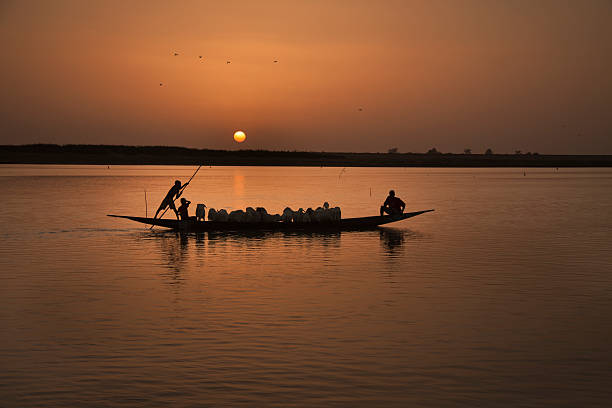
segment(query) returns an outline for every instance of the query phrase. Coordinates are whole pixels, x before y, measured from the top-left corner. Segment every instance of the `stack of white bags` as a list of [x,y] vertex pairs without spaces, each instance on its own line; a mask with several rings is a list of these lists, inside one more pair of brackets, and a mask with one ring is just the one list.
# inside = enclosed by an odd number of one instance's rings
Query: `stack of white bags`
[[208,212],[208,220],[220,222],[242,222],[247,223],[276,222],[280,221],[290,223],[329,223],[338,222],[341,218],[341,211],[339,207],[330,208],[326,201],[323,206],[316,209],[309,208],[305,211],[301,208],[295,211],[288,207],[284,209],[283,214],[268,214],[265,208],[259,206],[255,209],[248,207],[246,211],[240,210],[231,211],[229,214],[225,209],[217,210],[210,208]]

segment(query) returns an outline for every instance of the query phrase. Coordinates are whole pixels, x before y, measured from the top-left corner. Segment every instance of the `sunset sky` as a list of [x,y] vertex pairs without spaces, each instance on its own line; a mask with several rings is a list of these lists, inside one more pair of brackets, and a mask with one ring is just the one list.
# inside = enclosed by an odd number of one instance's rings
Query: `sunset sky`
[[[177,145],[201,148],[230,148],[327,151],[385,151],[396,146],[400,152],[423,152],[434,146],[442,152],[482,151],[490,147],[496,152],[532,151],[557,154],[569,153],[612,154],[612,0],[524,0],[322,1],[104,1],[62,0],[22,1],[0,0],[1,85],[0,108],[0,144],[63,143]],[[247,142],[237,145],[232,138],[236,129],[247,132]]]

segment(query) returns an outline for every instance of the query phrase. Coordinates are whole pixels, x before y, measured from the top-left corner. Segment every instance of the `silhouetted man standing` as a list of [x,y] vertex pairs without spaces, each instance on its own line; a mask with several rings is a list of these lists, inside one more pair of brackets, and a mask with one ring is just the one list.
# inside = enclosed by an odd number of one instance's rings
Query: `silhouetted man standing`
[[380,208],[380,214],[382,217],[385,213],[391,215],[397,215],[402,214],[405,208],[405,204],[400,198],[396,197],[394,190],[390,190],[389,194],[384,203]]
[[178,220],[179,218],[179,214],[175,205],[174,200],[179,198],[181,194],[183,189],[190,183],[188,182],[182,186],[180,181],[176,180],[174,185],[170,189],[163,200],[156,212],[154,219],[156,218],[160,211],[164,210],[168,207],[173,210]]

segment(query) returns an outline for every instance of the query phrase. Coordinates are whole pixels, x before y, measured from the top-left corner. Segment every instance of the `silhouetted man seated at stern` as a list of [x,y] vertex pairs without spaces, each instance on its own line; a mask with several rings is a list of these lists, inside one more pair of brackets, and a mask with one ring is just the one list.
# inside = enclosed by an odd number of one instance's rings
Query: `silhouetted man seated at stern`
[[391,215],[398,215],[402,214],[405,208],[405,204],[400,198],[396,197],[394,190],[390,190],[389,194],[384,203],[380,208],[380,214],[382,217],[385,213]]

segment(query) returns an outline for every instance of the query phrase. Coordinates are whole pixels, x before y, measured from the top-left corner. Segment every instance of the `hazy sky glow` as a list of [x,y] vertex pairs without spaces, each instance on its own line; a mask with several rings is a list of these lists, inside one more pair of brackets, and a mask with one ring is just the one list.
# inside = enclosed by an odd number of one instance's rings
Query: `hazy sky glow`
[[443,152],[459,152],[468,147],[478,153],[490,146],[495,152],[536,151],[543,153],[612,153],[612,0],[521,0],[325,1],[64,1],[4,1],[0,1],[1,64],[0,144],[63,143],[178,145],[202,148],[237,148],[232,136],[236,128],[246,130],[249,139],[238,147],[322,151],[383,151],[396,146],[402,152],[422,152],[433,146]]

